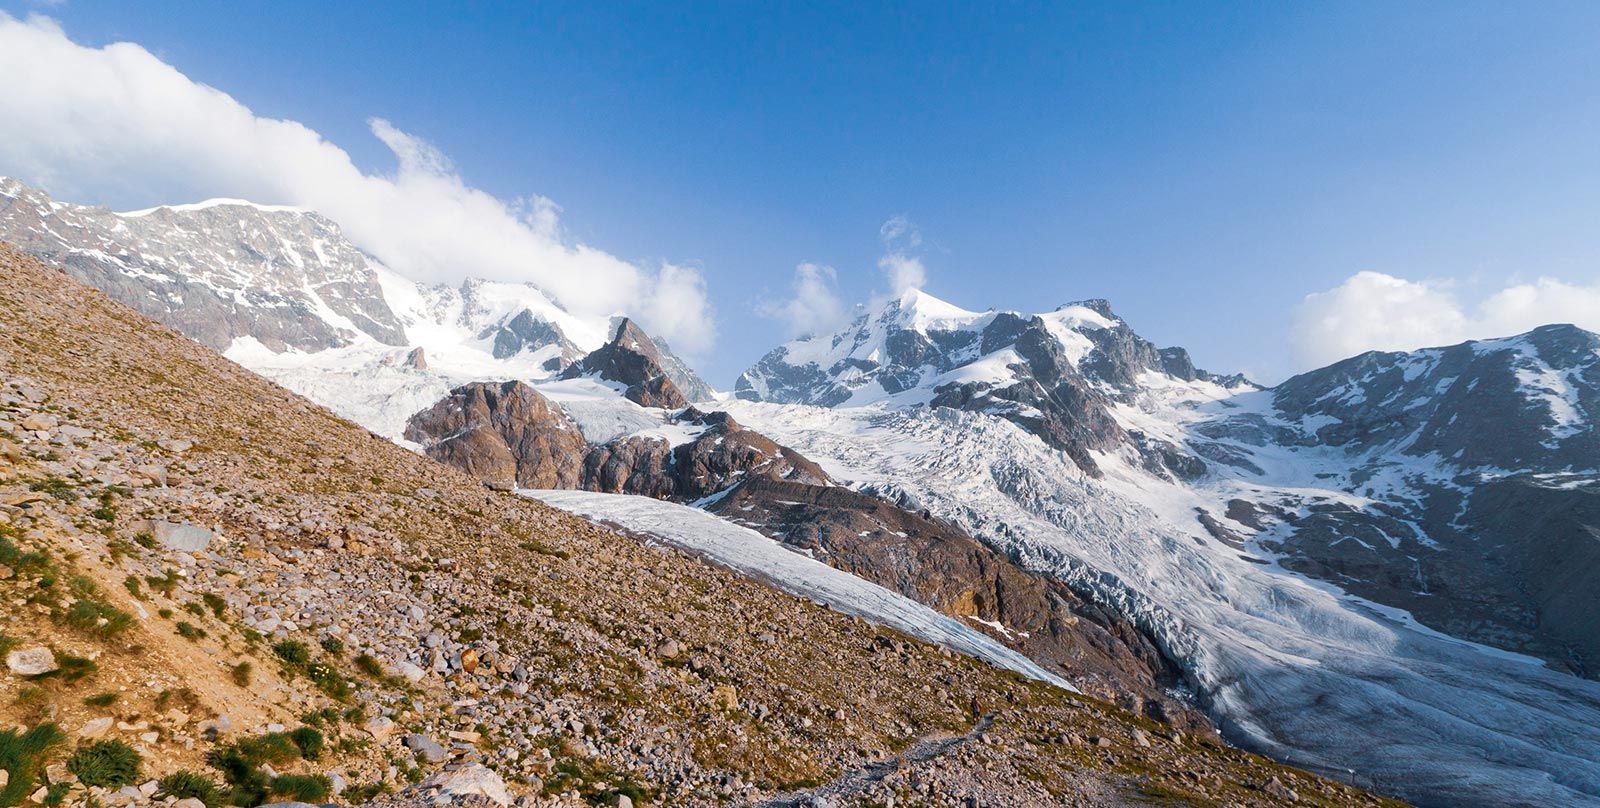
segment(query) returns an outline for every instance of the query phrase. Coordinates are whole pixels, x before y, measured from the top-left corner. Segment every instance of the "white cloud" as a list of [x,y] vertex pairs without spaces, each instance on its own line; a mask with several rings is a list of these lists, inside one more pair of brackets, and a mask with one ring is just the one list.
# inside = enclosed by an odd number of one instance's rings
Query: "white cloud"
[[922,243],[922,238],[920,230],[909,218],[906,214],[897,214],[884,222],[880,228],[880,239],[886,247],[903,251],[920,247]]
[[1307,296],[1297,310],[1292,337],[1296,360],[1303,369],[1318,367],[1370,350],[1407,350],[1517,334],[1548,323],[1569,323],[1600,332],[1600,285],[1582,286],[1551,278],[1501,288],[1470,307],[1462,303],[1450,282],[1415,282],[1368,270],[1352,276],[1336,288]]
[[693,269],[665,264],[651,271],[597,249],[561,239],[557,205],[539,196],[507,202],[467,185],[437,148],[381,119],[370,120],[370,129],[395,155],[398,170],[389,176],[362,173],[345,151],[298,122],[260,117],[224,92],[196,83],[137,44],[117,43],[96,49],[73,43],[53,20],[36,16],[21,21],[0,12],[0,75],[10,77],[0,88],[0,172],[40,186],[62,199],[141,198],[160,203],[224,196],[311,208],[337,221],[352,241],[403,275],[428,282],[454,282],[465,276],[536,283],[581,317],[625,312],[638,317],[644,326],[690,352],[705,350],[714,335],[701,276]]
[[908,254],[922,245],[921,230],[903,213],[886,220],[880,228],[880,239],[886,251],[877,264],[890,286],[892,294],[897,297],[912,289],[920,289],[926,284],[927,274],[921,258]]
[[907,256],[901,253],[889,253],[879,259],[878,265],[889,284],[894,295],[898,296],[912,289],[920,289],[926,284],[926,270],[920,258]]
[[836,273],[833,267],[812,263],[802,263],[796,266],[791,298],[781,302],[759,304],[758,309],[762,315],[784,322],[789,337],[824,333],[843,323],[846,309],[835,291]]

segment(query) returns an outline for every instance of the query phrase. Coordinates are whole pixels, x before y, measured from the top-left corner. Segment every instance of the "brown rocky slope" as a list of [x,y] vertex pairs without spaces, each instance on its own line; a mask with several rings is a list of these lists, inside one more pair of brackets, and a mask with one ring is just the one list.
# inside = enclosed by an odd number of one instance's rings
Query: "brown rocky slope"
[[[1363,805],[1384,801],[1207,740],[1191,738],[1094,699],[1074,696],[847,618],[682,554],[649,545],[516,496],[488,491],[471,477],[378,439],[15,251],[0,246],[0,483],[7,575],[0,576],[7,654],[44,649],[57,670],[43,677],[0,671],[0,721],[27,727],[57,724],[71,737],[53,751],[9,764],[0,802],[39,796],[73,805],[149,803],[182,784],[145,782],[184,767],[217,784],[229,774],[235,798],[307,796],[344,784],[341,801],[449,799],[451,790],[530,804],[740,804],[820,786],[836,804],[1106,805],[1151,803]],[[62,762],[91,735],[120,740],[143,756],[137,773]],[[931,750],[881,777],[835,779],[902,751]],[[970,738],[974,706],[995,717]],[[18,751],[0,732],[0,754]]]

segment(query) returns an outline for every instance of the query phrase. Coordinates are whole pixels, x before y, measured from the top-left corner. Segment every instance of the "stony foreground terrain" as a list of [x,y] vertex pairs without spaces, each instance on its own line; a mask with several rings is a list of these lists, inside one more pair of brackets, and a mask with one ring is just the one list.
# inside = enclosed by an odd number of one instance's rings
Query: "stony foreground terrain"
[[747,804],[978,805],[1260,804],[1375,805],[1384,801],[1204,739],[1194,739],[1097,700],[1075,696],[845,617],[724,570],[505,493],[370,435],[7,247],[0,246],[0,639],[0,727],[0,804],[127,804],[272,800],[673,805]]

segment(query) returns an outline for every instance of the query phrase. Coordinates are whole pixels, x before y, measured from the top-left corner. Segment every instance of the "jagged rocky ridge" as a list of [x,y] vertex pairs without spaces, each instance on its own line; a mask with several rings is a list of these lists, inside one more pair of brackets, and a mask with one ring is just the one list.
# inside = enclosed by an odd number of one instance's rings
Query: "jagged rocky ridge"
[[777,348],[739,377],[734,393],[741,399],[834,407],[888,400],[897,404],[955,408],[996,415],[1013,421],[1069,455],[1087,474],[1100,474],[1094,454],[1132,449],[1156,473],[1190,480],[1205,472],[1204,462],[1163,441],[1126,428],[1111,413],[1112,404],[1134,400],[1145,373],[1160,373],[1187,381],[1201,380],[1227,388],[1252,387],[1242,376],[1221,377],[1196,369],[1182,348],[1159,349],[1136,334],[1101,299],[1068,304],[1046,314],[1026,315],[1010,312],[967,312],[917,290],[911,290],[877,311],[861,313],[850,326],[832,335],[807,337]]

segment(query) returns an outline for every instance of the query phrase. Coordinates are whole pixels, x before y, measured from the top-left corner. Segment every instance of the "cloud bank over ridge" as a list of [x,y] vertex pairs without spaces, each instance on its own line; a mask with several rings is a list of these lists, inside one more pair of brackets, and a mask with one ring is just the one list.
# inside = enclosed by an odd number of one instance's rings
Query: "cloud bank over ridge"
[[711,347],[715,331],[702,277],[696,269],[670,264],[646,268],[562,236],[557,205],[538,195],[506,202],[467,184],[437,147],[379,117],[369,120],[370,131],[394,153],[397,169],[390,175],[364,173],[342,149],[299,122],[260,117],[226,93],[194,81],[135,43],[114,43],[98,49],[73,42],[54,21],[37,15],[21,21],[0,12],[0,74],[14,77],[0,93],[0,172],[42,187],[61,198],[78,200],[157,190],[191,197],[158,200],[169,204],[221,196],[313,209],[335,220],[354,243],[402,275],[424,282],[453,283],[467,276],[536,284],[578,315],[591,317],[626,312],[679,348],[698,353]]

